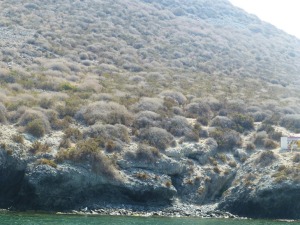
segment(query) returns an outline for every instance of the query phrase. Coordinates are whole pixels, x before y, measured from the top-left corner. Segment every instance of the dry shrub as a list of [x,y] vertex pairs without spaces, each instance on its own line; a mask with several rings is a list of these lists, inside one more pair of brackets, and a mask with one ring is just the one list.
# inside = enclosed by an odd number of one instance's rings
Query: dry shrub
[[187,98],[180,92],[171,90],[167,90],[162,92],[161,91],[160,96],[167,98],[169,98],[173,100],[179,105],[183,105],[187,102]]
[[240,99],[233,99],[235,100],[231,100],[227,102],[226,108],[229,113],[244,113],[245,109],[246,109],[246,105],[244,101]]
[[229,150],[241,145],[242,144],[241,141],[242,141],[240,135],[236,131],[228,129],[223,129],[217,128],[209,133],[209,136],[215,139],[218,145],[219,150],[220,149]]
[[72,121],[71,117],[67,116],[62,119],[57,119],[59,118],[55,117],[51,119],[49,119],[49,120],[51,124],[52,129],[57,130],[67,129],[70,125],[70,124]]
[[288,129],[293,132],[297,133],[300,132],[300,114],[292,114],[290,115],[285,115],[280,121],[280,125]]
[[50,151],[50,149],[49,145],[41,143],[42,142],[36,141],[33,143],[32,144],[32,145],[29,150],[32,154],[42,153],[46,153]]
[[169,188],[172,186],[172,182],[169,180],[165,182],[165,186]]
[[71,71],[69,67],[63,62],[51,62],[47,64],[46,67],[47,68],[51,70],[58,71],[64,73],[70,73]]
[[211,110],[208,104],[204,103],[197,103],[193,102],[193,103],[188,104],[185,108],[188,117],[195,117],[202,116],[200,117],[210,118],[212,114]]
[[138,179],[142,180],[146,180],[150,178],[150,177],[147,173],[143,172],[138,172],[140,173],[136,173],[135,175]]
[[110,140],[120,141],[128,143],[130,142],[130,136],[129,138],[128,128],[123,125],[119,124],[114,125],[106,124],[107,125],[100,124],[96,124],[91,126],[84,132],[85,137],[86,136],[90,136],[88,137],[96,138],[100,137],[104,139],[105,140]]
[[119,104],[114,102],[108,102],[101,101],[97,102],[91,103],[86,106],[82,107],[76,114],[75,118],[78,120],[85,122],[87,124],[92,125],[96,123],[98,121],[100,121],[111,124],[115,124],[119,123],[125,125],[129,125],[132,123],[133,117],[131,113],[127,110],[125,106]]
[[118,172],[115,165],[113,161],[106,156],[102,151],[97,142],[93,139],[89,139],[80,141],[76,144],[75,148],[71,148],[66,150],[60,150],[56,157],[56,162],[62,162],[66,160],[72,161],[78,163],[84,163],[88,162],[91,166],[94,173],[103,175],[110,178],[118,179]]
[[0,123],[6,124],[5,123],[7,122],[6,113],[6,108],[0,101]]
[[160,127],[161,121],[161,116],[158,114],[154,112],[150,111],[142,111],[138,113],[134,116],[133,127],[134,127],[138,129],[150,127]]
[[251,113],[251,111],[249,114],[253,119],[255,122],[261,122],[267,118],[268,114],[264,112],[255,112]]
[[59,145],[60,148],[65,148],[66,149],[71,147],[71,142],[69,138],[64,137],[61,141]]
[[269,138],[268,137],[267,133],[265,132],[267,131],[261,131],[257,133],[256,133],[255,137],[254,144],[258,146],[263,146],[264,144],[265,139]]
[[229,160],[228,165],[233,168],[237,167],[237,163],[234,161],[230,161]]
[[184,133],[184,141],[189,142],[198,142],[199,140],[199,132],[197,132],[197,130],[192,129],[194,130],[189,130]]
[[131,159],[138,161],[142,161],[152,163],[157,161],[160,157],[160,153],[158,149],[154,147],[144,144],[139,144],[137,150],[133,153],[129,152],[125,155]]
[[254,122],[253,118],[248,115],[243,114],[239,113],[235,113],[232,117],[232,121],[234,122],[234,127],[233,127],[236,131],[240,132],[244,132],[246,130],[250,130],[254,128]]
[[75,142],[79,140],[82,140],[83,136],[82,132],[77,128],[70,128],[72,127],[68,128],[65,130],[64,131],[64,138],[70,139],[71,141]]
[[264,140],[264,147],[267,149],[274,149],[278,147],[278,144],[274,141],[268,138]]
[[73,117],[78,111],[83,102],[83,100],[76,96],[73,96],[66,99],[65,100],[63,104],[61,104],[57,105],[56,109],[59,114],[61,118],[68,116]]
[[105,147],[106,151],[110,153],[115,152],[121,152],[123,148],[122,145],[122,143],[117,142],[119,141],[108,140],[105,145]]
[[25,130],[26,132],[38,138],[44,136],[46,132],[47,129],[45,125],[41,119],[36,119],[30,122],[26,125]]
[[260,154],[256,160],[256,164],[260,164],[262,166],[267,166],[269,165],[277,159],[277,157],[273,151],[271,151],[267,150],[269,151],[264,151],[261,153]]
[[52,160],[47,159],[45,158],[41,158],[43,159],[39,159],[37,162],[38,165],[47,165],[54,168],[57,168],[57,164]]
[[216,116],[216,117],[212,119],[211,124],[211,126],[215,127],[226,128],[231,128],[229,129],[233,128],[234,124],[234,122],[232,120],[225,116]]
[[50,109],[54,104],[54,100],[50,98],[42,98],[39,103],[40,107],[46,109]]
[[175,136],[182,136],[191,131],[192,130],[192,126],[191,126],[186,118],[181,116],[174,116],[174,117],[170,119],[170,120],[166,122],[165,126],[168,131]]
[[144,97],[140,99],[139,102],[133,105],[133,110],[137,112],[144,111],[150,111],[159,113],[164,108],[163,104],[163,100],[158,98],[154,98]]
[[150,145],[162,150],[164,150],[170,146],[174,138],[173,138],[172,134],[169,133],[165,130],[161,128],[153,127],[150,128],[142,129],[139,135],[138,136],[140,140],[148,142]]
[[254,143],[250,142],[249,141],[246,145],[246,150],[247,150],[251,151],[256,149],[256,147]]
[[39,111],[39,109],[24,109],[24,110],[18,122],[18,125],[24,126],[28,126],[27,125],[35,120],[37,121],[37,120],[41,123],[43,127],[45,132],[51,131],[50,130],[50,124],[47,117],[43,112]]
[[17,143],[24,144],[24,136],[20,134],[16,134],[12,136],[12,140]]
[[298,153],[294,155],[293,158],[293,162],[297,163],[300,162],[300,154]]
[[201,117],[197,117],[197,122],[203,125],[204,126],[208,126],[209,120],[209,118],[205,116],[199,116]]

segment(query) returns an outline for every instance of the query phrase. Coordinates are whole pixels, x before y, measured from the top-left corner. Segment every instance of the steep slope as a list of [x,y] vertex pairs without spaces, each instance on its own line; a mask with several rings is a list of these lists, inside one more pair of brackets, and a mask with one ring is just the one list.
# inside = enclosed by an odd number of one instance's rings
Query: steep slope
[[[248,190],[246,186],[236,187],[257,155],[277,148],[284,126],[288,132],[300,132],[299,88],[300,84],[300,41],[251,15],[233,6],[227,0],[162,0],[106,0],[33,0],[2,0],[0,4],[0,67],[0,150],[0,174],[13,174],[1,177],[7,184],[0,191],[1,207],[54,210],[88,207],[94,208],[104,206],[108,203],[150,206],[166,206],[179,202],[199,205],[222,201],[220,207],[242,215],[261,216],[274,216],[270,214],[253,215],[250,210],[239,211],[233,206],[238,203],[251,207],[242,201]],[[281,203],[278,210],[285,207],[286,202]],[[9,196],[3,193],[10,188]],[[279,183],[274,193],[282,187]],[[286,182],[291,188],[294,182]],[[253,200],[259,202],[254,193]],[[287,217],[293,214],[282,214]]]
[[[2,25],[17,30],[20,26],[36,33],[25,39],[22,49],[17,49],[21,55],[37,57],[49,55],[55,58],[63,58],[80,63],[85,60],[90,60],[90,64],[107,64],[131,71],[151,70],[158,71],[169,69],[183,69],[189,71],[202,71],[210,74],[233,75],[262,76],[267,78],[278,75],[296,75],[299,71],[299,67],[296,63],[300,56],[298,40],[278,30],[266,23],[261,22],[258,18],[249,15],[231,5],[226,1],[217,1],[200,0],[196,1],[62,1],[58,7],[56,1],[32,1],[2,2]],[[19,61],[14,57],[14,61]]]

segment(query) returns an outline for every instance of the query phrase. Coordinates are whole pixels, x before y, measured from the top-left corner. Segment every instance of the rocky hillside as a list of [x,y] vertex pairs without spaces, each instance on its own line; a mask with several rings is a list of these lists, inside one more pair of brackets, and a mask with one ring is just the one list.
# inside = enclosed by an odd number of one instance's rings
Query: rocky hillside
[[[187,1],[155,0],[61,0],[12,1],[4,0],[0,2],[0,85],[0,182],[0,207],[20,209],[65,210],[87,207],[95,209],[109,205],[134,205],[144,207],[165,207],[178,204],[202,205],[220,202],[219,208],[242,216],[263,217],[297,218],[298,204],[289,205],[288,199],[298,200],[297,153],[283,153],[278,150],[280,136],[300,131],[299,89],[300,85],[300,41],[251,15],[233,6],[227,0],[191,0]],[[288,206],[291,210],[278,213]]]

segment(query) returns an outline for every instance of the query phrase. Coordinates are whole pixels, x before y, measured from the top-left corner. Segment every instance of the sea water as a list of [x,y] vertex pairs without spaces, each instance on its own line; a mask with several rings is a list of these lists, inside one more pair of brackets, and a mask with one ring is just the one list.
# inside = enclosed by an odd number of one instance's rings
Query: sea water
[[298,224],[300,225],[300,221],[291,222],[267,220],[234,219],[212,219],[190,218],[178,218],[156,217],[136,217],[114,216],[93,216],[63,215],[50,214],[32,213],[22,213],[2,212],[0,215],[0,225],[277,225]]

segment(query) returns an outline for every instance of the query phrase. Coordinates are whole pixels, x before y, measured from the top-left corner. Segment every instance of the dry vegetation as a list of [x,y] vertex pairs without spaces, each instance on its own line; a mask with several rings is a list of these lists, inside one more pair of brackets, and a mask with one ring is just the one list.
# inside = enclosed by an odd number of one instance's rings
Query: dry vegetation
[[[0,123],[16,125],[21,131],[39,138],[56,130],[64,131],[65,135],[58,152],[58,163],[64,160],[102,162],[93,164],[95,171],[111,174],[115,173],[115,168],[105,155],[114,152],[122,152],[122,146],[133,141],[140,143],[134,158],[152,162],[159,158],[160,152],[171,146],[175,146],[178,138],[181,142],[198,142],[200,138],[210,140],[210,143],[218,143],[218,150],[231,150],[242,145],[241,135],[254,130],[254,122],[261,122],[265,125],[259,130],[253,143],[246,145],[248,150],[254,150],[256,146],[274,148],[280,134],[275,133],[272,125],[280,125],[296,132],[300,130],[300,107],[296,104],[299,99],[300,77],[296,76],[300,71],[300,44],[298,40],[283,33],[251,16],[246,16],[239,22],[237,18],[244,15],[241,11],[232,7],[224,1],[192,1],[184,3],[180,1],[157,1],[130,0],[118,1],[90,0],[80,1],[63,0],[59,2],[52,0],[17,1],[3,0],[0,4],[0,47]],[[32,153],[47,152],[49,148],[36,141],[31,148]],[[23,143],[23,136],[14,136],[15,142]],[[214,127],[209,133],[200,126]],[[219,17],[231,11],[235,16]],[[41,160],[39,164],[50,164],[54,167],[52,162]],[[194,118],[198,122],[192,125],[187,119]],[[218,10],[218,14],[210,8],[211,3]],[[110,172],[103,169],[103,165],[108,167]],[[232,167],[237,166],[233,162],[229,162]]]

